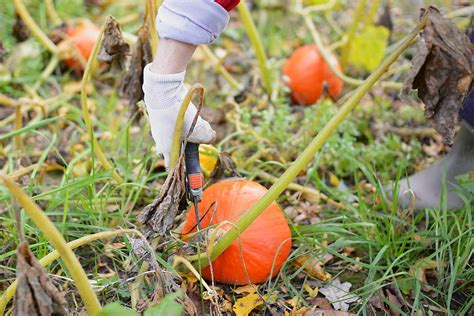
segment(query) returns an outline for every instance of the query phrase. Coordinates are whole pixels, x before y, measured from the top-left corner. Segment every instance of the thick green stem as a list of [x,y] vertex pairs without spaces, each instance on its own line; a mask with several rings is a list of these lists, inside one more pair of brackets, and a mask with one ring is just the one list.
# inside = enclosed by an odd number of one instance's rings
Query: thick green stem
[[225,68],[221,63],[221,62],[214,54],[209,47],[205,46],[206,45],[202,45],[198,47],[214,65],[216,72],[221,74],[232,87],[237,90],[242,90],[243,88],[240,84]]
[[267,93],[270,97],[272,94],[272,83],[271,78],[270,71],[268,67],[267,58],[261,38],[258,32],[249,10],[245,0],[242,0],[237,7],[245,29],[251,43],[255,51],[261,73],[262,79]]
[[42,45],[46,47],[49,51],[55,55],[59,55],[59,50],[55,44],[48,38],[32,18],[22,0],[13,0],[15,7],[16,11],[26,26],[30,31]]
[[[87,84],[91,74],[93,65],[96,59],[103,36],[105,28],[109,21],[108,18],[102,27],[102,28],[98,38],[93,48],[93,50],[87,61],[82,80],[81,85],[81,102],[83,117],[86,127],[87,131],[90,135],[93,142],[94,150],[95,153],[105,169],[109,170],[113,170],[113,167],[106,157],[93,133],[92,123],[89,112],[87,98]],[[112,176],[118,184],[122,184],[124,181],[114,169]]]
[[77,258],[69,247],[61,234],[48,217],[26,194],[19,186],[7,177],[2,177],[3,182],[8,189],[42,232],[53,246],[57,250],[64,262],[64,263],[75,282],[75,284],[87,310],[90,315],[96,315],[101,309],[101,307],[97,297],[88,280],[86,274]]
[[151,40],[152,53],[153,57],[156,55],[156,51],[158,46],[158,37],[156,29],[155,21],[156,11],[155,0],[147,0],[146,3],[146,17],[149,21],[150,32]]
[[195,93],[199,93],[200,101],[198,108],[199,109],[203,106],[204,93],[204,89],[201,84],[194,84],[189,90],[183,101],[178,114],[174,132],[172,145],[170,153],[170,160],[169,167],[171,171],[178,161],[181,150],[182,134],[182,130],[184,123],[184,118],[187,108],[188,108]]
[[55,27],[56,26],[60,25],[63,23],[61,19],[57,13],[54,6],[53,0],[45,0],[46,11],[48,16]]
[[[306,14],[303,14],[304,19],[316,45],[326,63],[335,75],[346,83],[355,86],[360,86],[366,82],[363,80],[353,78],[346,75],[341,71],[332,63],[331,64],[331,59],[328,51],[325,47],[319,34],[310,16]],[[380,83],[382,87],[396,89],[402,89],[402,83],[390,81],[383,81]]]
[[[225,251],[253,222],[291,183],[296,177],[307,165],[314,157],[317,152],[336,129],[346,118],[359,102],[369,91],[376,82],[405,49],[409,47],[420,31],[426,24],[427,20],[425,16],[419,23],[413,31],[402,41],[394,52],[386,58],[382,64],[367,78],[364,84],[360,86],[344,104],[339,111],[324,127],[305,150],[293,163],[279,179],[258,202],[243,215],[235,225],[236,229],[229,230],[219,241],[215,246],[210,257],[212,261]],[[193,263],[195,267],[199,266],[204,267],[208,265],[208,259],[205,255],[201,255]]]
[[[85,236],[67,243],[67,246],[72,250],[84,245],[88,244],[94,241],[104,239],[115,237],[119,235],[128,234],[142,234],[138,231],[133,229],[120,229],[122,230],[110,231],[102,232],[90,235]],[[15,280],[5,291],[3,295],[0,299],[0,315],[3,315],[5,311],[7,305],[13,297],[16,291],[17,285],[17,280]],[[54,250],[39,260],[40,265],[44,267],[49,265],[61,257],[59,250]]]

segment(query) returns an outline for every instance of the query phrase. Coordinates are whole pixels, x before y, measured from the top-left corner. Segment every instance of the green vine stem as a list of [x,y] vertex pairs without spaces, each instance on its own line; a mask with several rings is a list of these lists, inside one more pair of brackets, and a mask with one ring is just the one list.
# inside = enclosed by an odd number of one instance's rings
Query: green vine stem
[[172,145],[170,153],[170,160],[169,167],[171,171],[178,161],[181,150],[182,134],[182,130],[184,123],[184,118],[187,108],[188,108],[195,93],[198,93],[200,99],[200,103],[198,107],[198,111],[202,107],[204,98],[204,88],[199,83],[192,86],[187,93],[182,103],[178,114],[174,132],[173,137]]
[[243,88],[239,82],[229,73],[221,63],[221,62],[215,55],[209,47],[204,45],[202,45],[198,47],[203,53],[214,65],[216,72],[221,74],[224,78],[234,89],[238,90],[242,90]]
[[38,227],[57,251],[75,282],[75,284],[87,310],[90,315],[96,315],[101,309],[101,307],[97,297],[88,280],[85,272],[79,261],[67,244],[64,238],[48,217],[15,182],[6,177],[1,177],[3,183],[17,200]]
[[[326,63],[335,75],[346,83],[355,86],[359,86],[365,83],[366,81],[358,79],[353,78],[346,75],[342,72],[333,64],[330,61],[329,53],[325,47],[319,34],[310,16],[306,14],[303,14],[304,19],[316,45]],[[403,85],[402,83],[390,81],[383,81],[380,83],[382,87],[396,89],[401,89]]]
[[364,16],[364,12],[366,7],[367,1],[365,0],[359,0],[359,1],[355,10],[354,17],[350,27],[346,34],[347,41],[342,50],[340,62],[342,69],[345,69],[346,64],[351,50],[352,40],[357,30],[357,27]]
[[57,26],[63,23],[57,12],[54,5],[53,0],[45,0],[45,5],[47,14],[54,26]]
[[145,17],[145,22],[147,18],[149,20],[149,24],[151,40],[152,53],[153,57],[156,55],[156,51],[158,46],[158,37],[156,29],[155,21],[156,11],[155,0],[146,0]]
[[243,24],[250,41],[255,51],[256,56],[258,61],[266,93],[270,96],[272,95],[272,84],[270,72],[268,65],[267,58],[261,38],[258,33],[256,27],[249,10],[245,0],[242,0],[237,7]]
[[[239,234],[245,231],[252,223],[288,186],[313,158],[336,129],[346,118],[359,102],[368,92],[377,81],[406,48],[409,47],[418,34],[425,26],[427,22],[427,17],[425,16],[414,29],[399,45],[366,80],[365,83],[355,90],[351,97],[345,102],[338,112],[323,128],[304,151],[272,186],[264,196],[239,219],[236,224],[237,229],[229,230],[218,242],[213,249],[210,259],[213,260],[221,254],[237,239]],[[200,266],[204,267],[208,265],[209,258],[204,254],[197,257],[192,264],[196,267]]]
[[33,90],[37,90],[40,86],[54,71],[58,65],[59,63],[59,59],[56,55],[52,55],[50,61],[47,66],[43,71],[38,79],[33,86]]
[[[88,80],[91,74],[93,65],[96,59],[103,36],[105,27],[108,23],[110,18],[108,18],[102,27],[98,39],[94,45],[93,50],[87,61],[87,62],[82,79],[81,86],[81,102],[83,117],[86,127],[87,132],[90,133],[91,138],[93,142],[94,147],[94,151],[100,161],[106,170],[113,170],[113,167],[106,157],[93,133],[92,123],[89,112],[87,96],[87,86]],[[118,173],[114,170],[112,176],[118,184],[122,184],[124,182]]]
[[29,30],[43,46],[47,48],[51,53],[55,55],[59,55],[59,50],[57,46],[48,38],[32,18],[22,0],[13,0],[15,7],[16,11]]
[[[16,131],[20,130],[23,126],[22,108],[21,105],[17,105],[15,108],[15,129]],[[15,147],[18,151],[19,150],[23,147],[22,141],[22,137],[21,134],[19,134],[15,136]]]
[[[73,250],[77,248],[90,243],[94,241],[111,238],[121,235],[126,234],[133,234],[140,235],[141,233],[134,229],[121,229],[119,230],[102,232],[85,236],[67,243],[67,247]],[[5,291],[3,295],[0,299],[0,315],[4,314],[6,307],[13,297],[16,291],[17,283],[16,279]],[[40,265],[44,267],[49,265],[61,257],[60,253],[56,249],[39,260]]]
[[380,0],[373,0],[369,11],[364,20],[364,27],[366,27],[372,25],[373,25],[375,16],[377,12],[378,8],[380,4]]

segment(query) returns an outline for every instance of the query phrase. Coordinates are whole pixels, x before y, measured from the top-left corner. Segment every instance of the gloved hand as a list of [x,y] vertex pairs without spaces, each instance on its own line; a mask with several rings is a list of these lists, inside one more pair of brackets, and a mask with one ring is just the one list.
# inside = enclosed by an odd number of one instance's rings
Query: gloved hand
[[[157,152],[164,155],[165,165],[168,169],[169,163],[170,153],[177,117],[181,104],[187,93],[187,90],[183,83],[186,71],[175,74],[157,74],[151,71],[149,63],[144,69],[144,85],[143,83],[144,98],[150,122],[152,135],[156,145],[155,147]],[[194,143],[211,143],[215,141],[216,134],[208,122],[199,117],[193,131],[188,140]],[[190,104],[185,114],[184,123],[182,133],[182,140],[186,137],[190,129],[197,110],[194,104]]]

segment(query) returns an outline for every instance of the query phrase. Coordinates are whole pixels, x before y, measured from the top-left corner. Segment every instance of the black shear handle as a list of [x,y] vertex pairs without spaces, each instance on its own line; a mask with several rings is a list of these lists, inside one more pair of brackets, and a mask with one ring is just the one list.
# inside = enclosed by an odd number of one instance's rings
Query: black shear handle
[[197,174],[201,174],[201,171],[199,157],[199,144],[195,143],[191,143],[189,141],[186,145],[185,150],[185,159],[186,173],[189,175]]

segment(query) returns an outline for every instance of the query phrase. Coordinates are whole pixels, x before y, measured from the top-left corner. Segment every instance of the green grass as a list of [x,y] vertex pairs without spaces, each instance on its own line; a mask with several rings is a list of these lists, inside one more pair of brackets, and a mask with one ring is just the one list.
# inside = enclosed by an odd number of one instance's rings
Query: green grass
[[[298,182],[317,189],[347,206],[347,210],[336,209],[328,204],[320,203],[317,224],[308,220],[296,223],[289,217],[294,243],[292,254],[278,276],[261,286],[258,291],[271,299],[259,312],[280,313],[275,300],[288,311],[292,308],[284,301],[299,297],[299,307],[312,306],[302,285],[307,282],[313,289],[326,283],[310,277],[290,262],[303,253],[322,259],[328,253],[334,258],[323,268],[333,276],[352,283],[354,293],[360,297],[359,303],[350,305],[352,312],[371,316],[370,297],[391,285],[400,290],[409,304],[398,311],[405,315],[445,314],[466,315],[474,306],[472,254],[474,247],[472,215],[472,185],[466,177],[467,196],[465,207],[457,211],[446,209],[442,200],[439,207],[417,213],[399,209],[396,203],[388,201],[384,189],[387,184],[417,170],[421,164],[434,160],[423,151],[423,146],[429,143],[430,137],[403,136],[383,131],[384,127],[415,127],[426,126],[420,107],[403,104],[394,107],[394,98],[387,93],[377,93],[364,99],[351,116],[328,141]],[[0,136],[0,168],[2,173],[8,174],[37,163],[35,170],[16,180],[47,214],[68,241],[101,231],[137,227],[136,214],[155,198],[167,173],[155,167],[157,160],[146,120],[134,122],[125,101],[116,94],[117,83],[107,73],[97,72],[93,78],[94,88],[89,97],[95,133],[105,153],[126,182],[118,187],[109,172],[102,169],[94,157],[94,151],[82,120],[78,94],[67,95],[60,89],[64,84],[81,79],[64,68],[58,68],[37,90],[38,97],[48,99],[44,112],[35,107],[23,115],[25,127],[15,132],[12,123],[6,124]],[[231,154],[243,176],[258,180],[259,171],[264,170],[278,177],[308,144],[314,136],[337,111],[338,104],[323,100],[308,108],[291,107],[283,87],[274,104],[268,104],[260,86],[250,92],[246,101],[225,112],[229,134],[217,146]],[[96,288],[102,304],[119,301],[126,306],[132,306],[131,282],[137,279],[143,258],[135,255],[129,238],[94,242],[75,251]],[[263,3],[254,14],[268,52],[273,75],[277,79],[284,59],[295,47],[312,40],[299,18],[277,7],[267,8]],[[19,239],[14,216],[18,206],[5,187],[0,186],[0,294],[15,278],[16,250]],[[31,97],[26,89],[34,84],[49,61],[48,53],[32,38],[21,44],[33,53],[29,55],[18,54],[18,65],[10,75],[0,81],[0,93],[16,98]],[[258,73],[250,45],[242,29],[238,27],[228,30],[213,48],[229,49],[231,61],[240,67],[235,75],[242,84]],[[194,63],[188,73],[188,82],[201,81],[207,89],[207,107],[224,108],[226,99],[238,93],[217,77],[208,61]],[[58,11],[61,17],[75,18],[89,16],[99,24],[108,12],[120,17],[132,12],[123,5],[112,6],[104,10],[84,6],[80,0],[67,5],[58,0]],[[83,306],[60,259],[47,268],[54,281],[66,292],[71,310],[79,311]],[[54,249],[22,210],[21,226],[34,254],[40,259]],[[0,23],[1,39],[10,57],[18,46],[9,31],[14,22],[12,3],[3,0]],[[174,272],[169,263],[183,243],[175,241],[159,248],[156,255],[164,269]],[[420,282],[412,270],[421,259],[432,260],[436,263],[427,284]],[[43,4],[26,1],[35,19],[44,30],[49,27]],[[327,41],[336,41],[340,35],[328,26],[323,16],[314,17]],[[280,205],[298,207],[302,200],[287,192],[279,198]],[[142,282],[139,292],[142,298],[150,298],[155,290],[155,283]],[[64,170],[44,173],[39,166],[60,164]],[[17,151],[13,141],[15,135],[21,135],[25,146]],[[346,187],[334,187],[329,180],[333,175]],[[134,34],[140,21],[123,28]],[[223,290],[234,299],[240,297],[224,285]],[[363,267],[360,271],[350,271],[354,263]],[[347,256],[342,253],[350,246],[355,252]]]

